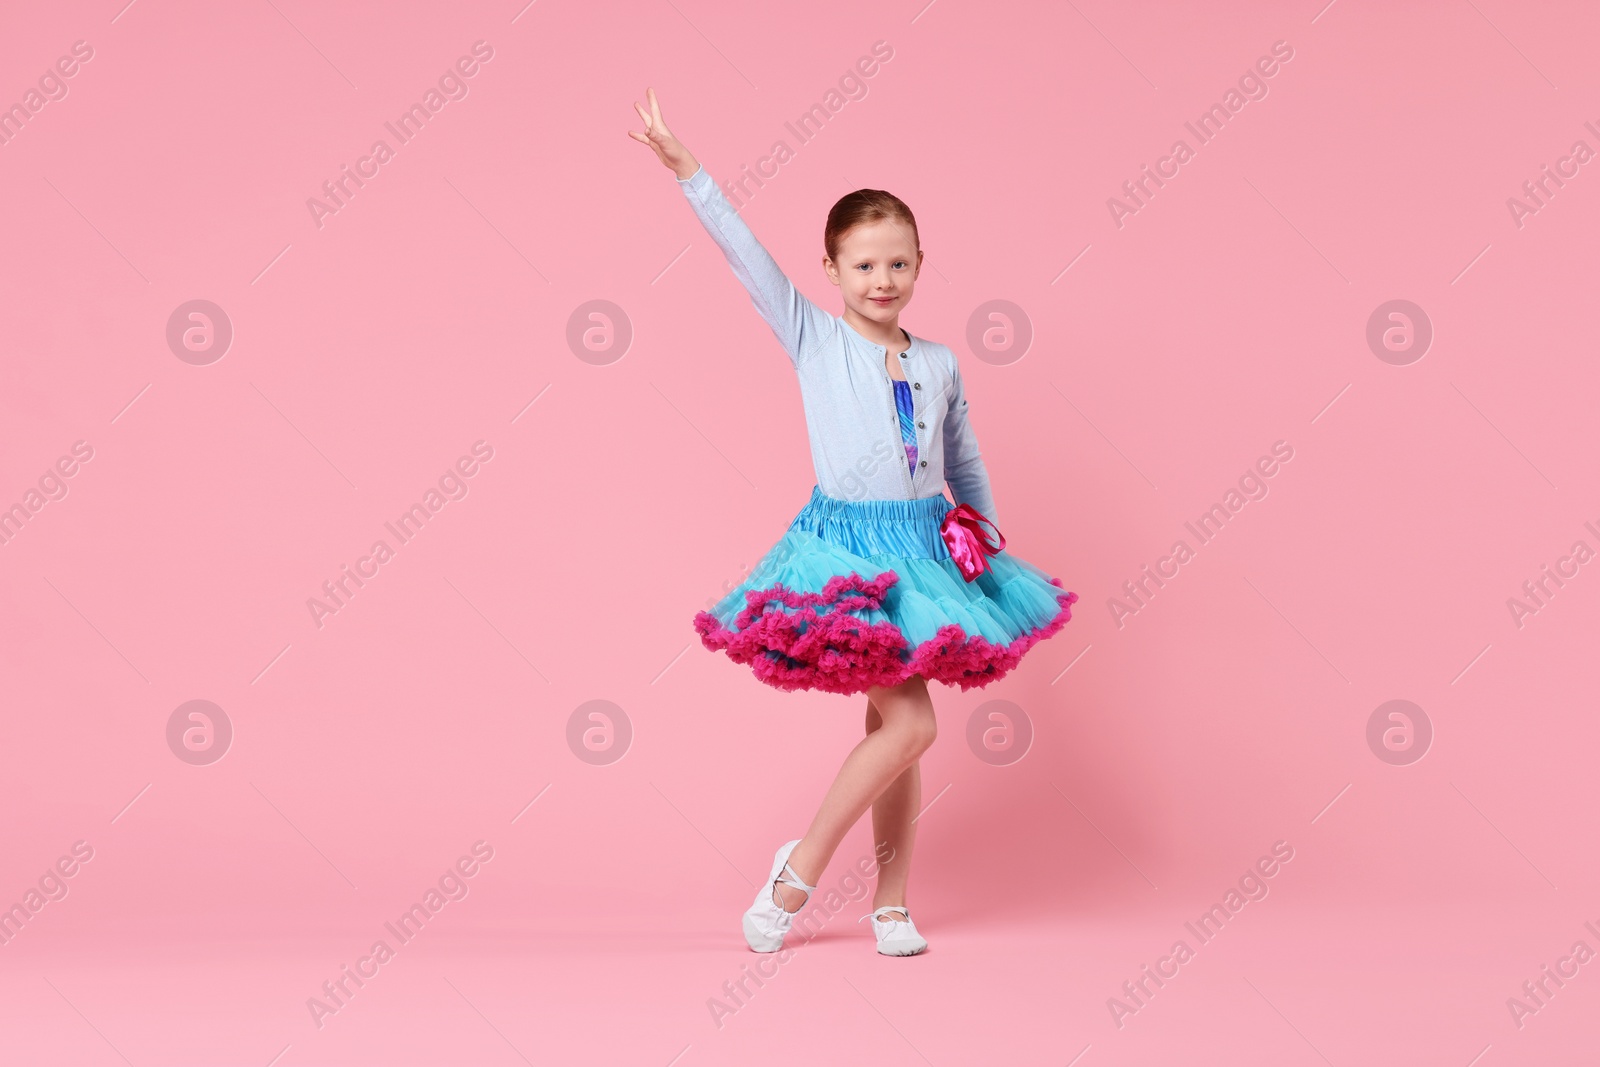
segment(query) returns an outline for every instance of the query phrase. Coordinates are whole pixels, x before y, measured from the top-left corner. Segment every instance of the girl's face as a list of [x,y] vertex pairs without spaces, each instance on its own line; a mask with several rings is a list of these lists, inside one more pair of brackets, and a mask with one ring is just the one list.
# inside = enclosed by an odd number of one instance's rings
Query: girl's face
[[911,298],[922,258],[909,227],[898,219],[886,218],[854,226],[840,239],[838,260],[824,259],[824,266],[832,282],[840,287],[846,307],[866,319],[886,324],[893,323]]

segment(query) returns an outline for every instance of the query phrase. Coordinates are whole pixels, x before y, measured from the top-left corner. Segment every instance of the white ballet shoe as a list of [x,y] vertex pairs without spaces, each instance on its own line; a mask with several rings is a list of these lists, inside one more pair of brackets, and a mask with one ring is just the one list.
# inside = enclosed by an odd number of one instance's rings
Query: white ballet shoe
[[752,950],[765,953],[779,950],[797,912],[786,911],[776,900],[776,884],[780,882],[805,892],[808,898],[800,906],[805,906],[816,887],[805,884],[787,861],[800,840],[796,839],[785,844],[777,850],[768,880],[758,892],[754,902],[744,915],[742,924],[746,941]]
[[[927,941],[918,933],[914,924],[910,919],[909,912],[904,906],[883,906],[868,915],[860,916],[858,923],[870,917],[877,942],[877,950],[880,954],[892,956],[906,956],[918,954],[927,948]],[[896,912],[904,914],[904,919],[884,919],[885,914]]]

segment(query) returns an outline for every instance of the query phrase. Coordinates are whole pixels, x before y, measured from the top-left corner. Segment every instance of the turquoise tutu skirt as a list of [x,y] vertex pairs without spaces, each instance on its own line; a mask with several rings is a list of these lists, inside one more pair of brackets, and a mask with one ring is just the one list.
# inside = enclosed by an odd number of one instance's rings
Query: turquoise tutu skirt
[[760,681],[783,690],[812,689],[846,695],[899,684],[916,675],[963,689],[982,687],[1005,676],[1034,644],[1057,633],[1069,620],[1077,595],[1036,566],[1003,550],[986,556],[987,568],[968,582],[941,537],[941,524],[953,505],[942,495],[914,500],[847,501],[825,495],[814,486],[811,497],[776,544],[766,552],[747,577],[710,609],[697,612],[693,624],[706,649],[726,652],[734,662],[749,665]]

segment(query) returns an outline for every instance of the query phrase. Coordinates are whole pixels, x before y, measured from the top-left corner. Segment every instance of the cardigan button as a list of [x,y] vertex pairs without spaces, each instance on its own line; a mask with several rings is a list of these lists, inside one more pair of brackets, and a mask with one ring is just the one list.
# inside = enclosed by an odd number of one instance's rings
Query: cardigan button
[[918,383],[914,383],[914,388],[920,390],[921,386],[919,381]]
[[926,425],[923,421],[919,420],[917,424],[918,428],[922,428]]
[[926,460],[922,460],[919,464],[922,468],[927,466],[927,462]]

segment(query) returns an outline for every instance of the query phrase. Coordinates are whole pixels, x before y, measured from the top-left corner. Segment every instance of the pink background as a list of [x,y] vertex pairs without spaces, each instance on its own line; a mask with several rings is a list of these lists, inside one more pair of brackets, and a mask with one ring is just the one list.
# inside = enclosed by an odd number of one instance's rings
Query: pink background
[[[1600,181],[1593,161],[1519,228],[1505,202],[1600,124],[1594,57],[1600,14],[1584,3],[931,4],[322,4],[113,1],[26,5],[0,32],[0,104],[18,100],[79,39],[95,54],[0,152],[6,202],[0,506],[11,507],[80,439],[94,454],[0,551],[5,724],[0,905],[19,900],[80,839],[94,856],[0,953],[0,1062],[91,1064],[505,1064],[986,1063],[1559,1064],[1596,1048],[1600,963],[1590,962],[1519,1028],[1505,1003],[1600,923],[1593,784],[1600,578],[1592,561],[1519,629],[1506,602],[1600,524],[1592,318]],[[855,899],[719,1027],[707,1003],[754,961],[737,925],[778,844],[799,835],[862,726],[864,699],[770,690],[696,641],[689,620],[779,537],[813,485],[794,373],[665,169],[627,133],[650,84],[673,131],[720,180],[787,140],[794,153],[742,214],[808,296],[843,310],[819,263],[827,207],[857,186],[888,188],[914,206],[927,259],[905,326],[957,348],[1010,548],[1081,595],[1074,620],[988,692],[933,687],[942,736],[923,761],[924,802],[910,902],[932,949],[912,961],[878,957]],[[1269,888],[1120,1028],[1106,1005],[1279,840],[1295,849]],[[1294,458],[1143,610],[1119,627],[1107,604],[1280,439]],[[319,1029],[306,1004],[478,840],[495,850],[452,902]],[[1119,229],[1106,205],[1280,39],[1295,52],[1228,126]],[[479,39],[494,57],[320,229],[305,205]],[[306,605],[480,439],[494,457],[320,629]],[[1435,733],[1421,761],[1390,766],[1367,746],[1367,719],[1391,698],[1420,705]],[[1395,298],[1424,308],[1435,339],[1415,363],[1391,366],[1366,346],[1368,317]],[[192,366],[167,347],[168,317],[196,298],[220,305],[235,333],[222,359]],[[235,733],[223,759],[196,767],[167,747],[173,710],[196,698],[219,705]],[[881,39],[895,52],[813,141],[800,146],[787,128]],[[1035,336],[1022,358],[974,353],[964,340],[974,311],[997,298],[1023,308]],[[1023,759],[994,767],[967,746],[968,721],[1009,700],[1035,733]],[[620,706],[632,730],[606,766],[578,759],[567,724],[592,699]],[[567,323],[591,300],[616,303],[633,332],[627,350],[578,359]],[[834,887],[870,845],[863,819],[820,883]]]

